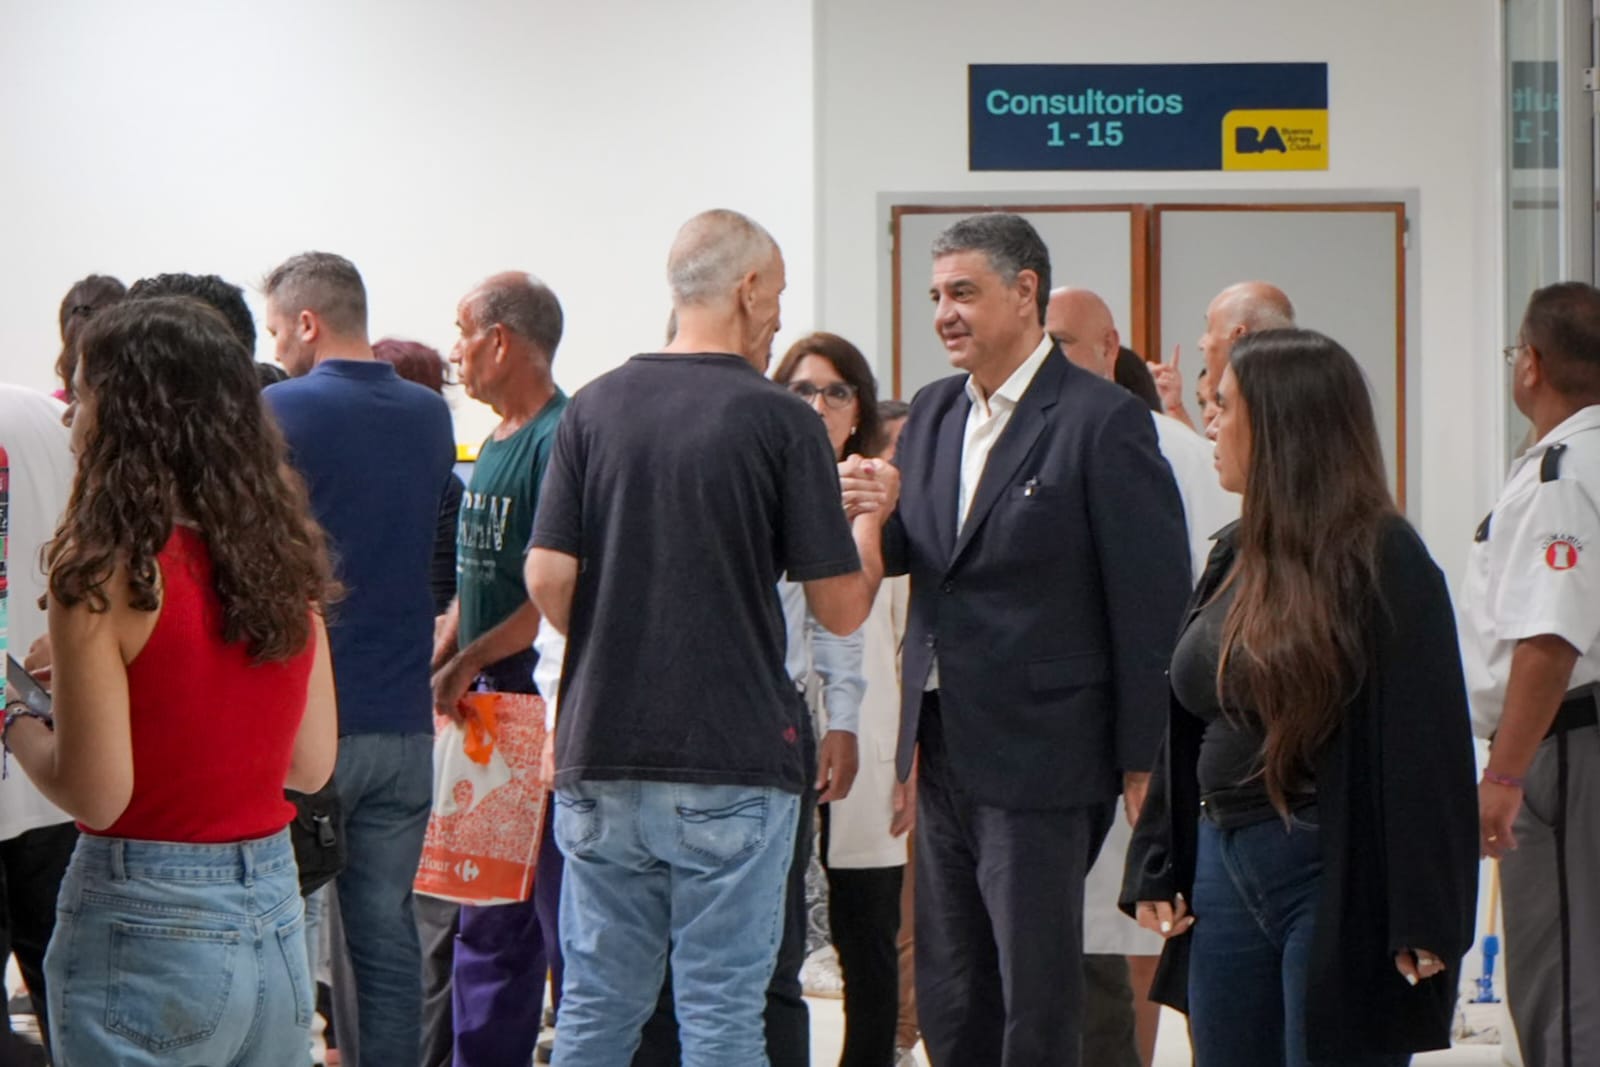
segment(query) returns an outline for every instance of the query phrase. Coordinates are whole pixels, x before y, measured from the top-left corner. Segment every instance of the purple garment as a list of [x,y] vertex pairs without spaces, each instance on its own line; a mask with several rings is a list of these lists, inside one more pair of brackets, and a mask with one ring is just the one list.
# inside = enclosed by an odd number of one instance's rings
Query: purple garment
[[455,1067],[488,1067],[531,1062],[541,1027],[546,970],[552,981],[552,1003],[559,1009],[562,975],[558,917],[563,859],[552,835],[554,800],[548,803],[532,893],[528,901],[508,905],[462,906],[455,952],[452,995],[455,1031]]

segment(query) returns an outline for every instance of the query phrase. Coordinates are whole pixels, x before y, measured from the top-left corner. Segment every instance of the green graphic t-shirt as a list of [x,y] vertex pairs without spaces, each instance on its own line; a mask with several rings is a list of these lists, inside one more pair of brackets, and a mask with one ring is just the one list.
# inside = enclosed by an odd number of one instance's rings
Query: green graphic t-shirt
[[532,529],[538,495],[553,444],[555,431],[569,398],[558,390],[536,417],[506,440],[487,439],[483,444],[461,503],[457,541],[457,569],[460,618],[459,642],[463,647],[506,619],[528,600],[523,575],[523,560]]

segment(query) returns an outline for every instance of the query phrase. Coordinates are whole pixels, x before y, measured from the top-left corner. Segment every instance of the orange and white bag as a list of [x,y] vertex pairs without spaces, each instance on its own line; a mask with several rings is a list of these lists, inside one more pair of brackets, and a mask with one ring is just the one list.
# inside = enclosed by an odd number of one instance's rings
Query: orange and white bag
[[516,903],[530,898],[548,794],[539,780],[539,760],[546,732],[544,700],[533,694],[471,692],[463,699],[466,721],[461,726],[444,717],[437,717],[434,757],[434,801],[414,888],[419,893],[473,905]]

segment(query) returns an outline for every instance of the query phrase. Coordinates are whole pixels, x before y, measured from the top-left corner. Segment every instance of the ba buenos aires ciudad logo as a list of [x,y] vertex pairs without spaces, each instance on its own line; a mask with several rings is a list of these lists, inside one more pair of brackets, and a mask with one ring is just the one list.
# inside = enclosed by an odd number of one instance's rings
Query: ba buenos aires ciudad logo
[[1565,571],[1575,568],[1578,564],[1581,552],[1585,545],[1584,540],[1573,534],[1565,533],[1556,533],[1545,538],[1541,543],[1544,563],[1550,570]]

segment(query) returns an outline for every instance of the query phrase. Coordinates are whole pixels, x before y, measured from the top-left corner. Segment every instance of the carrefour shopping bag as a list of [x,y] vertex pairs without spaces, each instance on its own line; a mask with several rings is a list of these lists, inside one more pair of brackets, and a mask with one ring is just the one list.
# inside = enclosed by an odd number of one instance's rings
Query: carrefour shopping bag
[[459,725],[445,717],[437,717],[434,759],[434,801],[414,888],[419,893],[473,905],[503,904],[528,900],[531,891],[548,793],[538,779],[539,761],[546,731],[544,702],[538,695],[473,692],[465,696],[466,722]]

